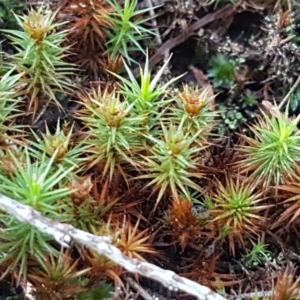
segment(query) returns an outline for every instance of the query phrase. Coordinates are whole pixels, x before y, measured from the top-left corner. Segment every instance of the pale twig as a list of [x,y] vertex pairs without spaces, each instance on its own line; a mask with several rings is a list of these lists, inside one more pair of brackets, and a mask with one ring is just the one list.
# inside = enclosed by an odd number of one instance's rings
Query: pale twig
[[300,83],[300,74],[294,84],[290,90],[283,99],[278,106],[279,111],[283,106],[289,99],[290,97],[294,92],[297,88]]
[[24,205],[6,196],[0,194],[0,209],[15,217],[18,220],[24,223],[27,223],[38,229],[38,230],[51,236],[64,247],[69,247],[71,241],[91,249],[104,256],[122,267],[131,273],[138,274],[142,276],[153,280],[158,281],[172,291],[183,291],[200,299],[205,300],[226,300],[222,296],[214,292],[208,288],[186,278],[179,276],[173,271],[163,269],[150,263],[141,261],[127,257],[116,247],[112,245],[110,237],[96,236],[81,230],[75,228],[68,224],[62,224],[51,220],[43,216],[31,207]]
[[[268,299],[274,295],[274,291],[270,290],[268,291],[259,291],[250,293],[246,293],[236,296],[228,296],[228,299],[231,300],[238,300],[251,299],[255,297],[258,298],[262,298],[267,297]],[[300,296],[300,291],[298,293]]]
[[281,46],[290,41],[296,37],[296,35],[293,35],[289,36],[287,38],[283,39],[279,42],[280,47]]
[[153,300],[152,296],[147,292],[134,280],[130,277],[126,277],[125,279],[131,287],[139,293],[139,297],[140,296],[145,300]]
[[274,294],[273,293],[272,291],[256,291],[258,292],[247,293],[235,296],[229,296],[228,299],[231,300],[236,300],[251,299],[255,297],[259,298],[270,297]]
[[157,22],[155,17],[154,6],[153,8],[152,0],[145,0],[145,2],[149,9],[149,15],[150,15],[153,28],[153,29],[155,32],[155,39],[158,46],[160,46],[162,44],[162,40],[160,35]]

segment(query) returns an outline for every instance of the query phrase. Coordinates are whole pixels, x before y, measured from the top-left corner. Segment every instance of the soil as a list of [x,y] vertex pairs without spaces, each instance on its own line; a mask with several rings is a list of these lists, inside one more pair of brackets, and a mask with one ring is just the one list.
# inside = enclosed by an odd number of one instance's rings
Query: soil
[[[156,21],[163,44],[153,46],[150,52],[153,73],[161,66],[165,55],[173,54],[165,80],[186,73],[173,87],[180,88],[184,82],[192,85],[203,84],[197,75],[197,70],[206,76],[216,95],[215,102],[215,111],[225,111],[221,116],[222,120],[215,133],[222,137],[212,139],[218,143],[209,149],[210,155],[207,166],[220,168],[221,161],[226,169],[234,155],[234,149],[240,140],[238,134],[249,134],[249,125],[253,124],[263,109],[268,112],[267,102],[280,104],[297,79],[300,68],[300,53],[299,42],[295,39],[300,33],[300,10],[295,6],[294,15],[289,15],[285,7],[275,12],[271,1],[239,1],[234,5],[215,8],[214,4],[200,5],[206,1],[192,1],[193,7],[183,8],[185,1],[166,1],[163,6],[156,11],[158,15]],[[158,211],[154,213],[149,203],[145,201],[136,207],[143,215],[145,221],[141,221],[140,229],[149,228],[154,237],[152,243],[161,256],[159,258],[148,255],[146,259],[164,268],[173,270],[179,274],[187,274],[191,278],[222,293],[222,287],[216,288],[215,279],[219,278],[225,286],[223,291],[228,299],[238,299],[253,298],[247,294],[257,291],[270,291],[277,277],[291,264],[296,271],[295,278],[299,274],[300,258],[299,228],[286,227],[276,231],[267,230],[262,237],[270,256],[269,261],[260,264],[249,266],[244,261],[245,250],[242,246],[236,245],[235,256],[231,254],[227,240],[211,239],[208,244],[200,245],[191,242],[183,249],[177,244],[173,243],[172,234],[166,230],[160,221],[168,207],[167,201],[163,201]],[[74,114],[79,105],[71,99],[67,98],[61,102],[64,108],[64,112],[59,111],[55,105],[49,105],[32,127],[38,132],[44,132],[46,123],[50,130],[54,130],[59,118],[76,124],[78,131],[82,125],[76,121]],[[209,77],[210,61],[219,53],[237,63],[233,84],[214,87],[213,78]],[[194,299],[186,295],[169,291],[159,283],[140,278],[139,285],[158,299]],[[291,116],[300,114],[300,90],[296,89],[291,96],[289,110]],[[209,15],[208,23],[200,26],[195,30],[191,30],[195,24]],[[2,49],[10,54],[12,49],[4,41]],[[22,124],[31,123],[27,118],[21,118],[17,121]],[[2,288],[0,286],[0,299],[6,299]],[[276,214],[282,213],[282,206]],[[293,32],[288,28],[293,24]],[[245,247],[251,248],[250,242]]]

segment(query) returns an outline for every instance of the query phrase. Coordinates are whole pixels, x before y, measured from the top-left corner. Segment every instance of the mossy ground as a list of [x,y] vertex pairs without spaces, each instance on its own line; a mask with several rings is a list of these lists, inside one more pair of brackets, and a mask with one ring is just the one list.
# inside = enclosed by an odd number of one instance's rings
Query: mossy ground
[[[233,76],[227,74],[226,80],[216,83],[214,74],[209,79],[215,94],[215,111],[221,111],[221,121],[214,133],[219,135],[211,140],[217,143],[207,150],[207,173],[212,169],[218,169],[219,173],[230,171],[230,163],[234,160],[235,148],[240,142],[239,133],[249,134],[249,127],[260,113],[259,107],[263,107],[263,101],[280,102],[293,85],[300,71],[300,50],[297,38],[300,33],[300,17],[295,6],[295,13],[289,22],[285,20],[284,11],[277,13],[271,11],[275,8],[262,3],[260,6],[240,5],[238,12],[233,12],[231,16],[212,22],[172,49],[173,56],[169,65],[168,73],[162,81],[168,81],[171,77],[186,73],[172,88],[176,89],[181,88],[182,83],[193,85],[201,84],[195,70],[200,71],[207,75],[213,74],[212,69],[222,68],[211,63],[218,53],[235,64]],[[205,245],[190,243],[183,250],[178,244],[174,244],[172,233],[167,231],[161,221],[169,207],[168,201],[162,201],[156,211],[147,199],[149,190],[141,192],[137,186],[135,192],[130,194],[122,204],[126,206],[131,201],[139,201],[134,209],[143,215],[139,230],[148,228],[153,235],[151,239],[152,246],[160,253],[160,259],[149,254],[145,255],[146,259],[165,268],[190,277],[202,284],[209,285],[214,282],[213,286],[217,291],[217,280],[224,283],[226,294],[234,297],[233,290],[237,295],[252,292],[272,289],[272,285],[278,274],[291,264],[297,271],[300,257],[299,224],[274,230],[266,228],[262,235],[270,260],[260,260],[246,265],[245,258],[246,251],[237,245],[234,258],[227,241],[216,238]],[[197,1],[194,8],[181,8],[179,4],[168,2],[157,11],[161,14],[156,19],[163,43],[179,35],[198,19],[216,11],[213,4],[204,8]],[[37,132],[45,132],[46,123],[52,133],[56,127],[58,119],[74,123],[75,132],[80,130],[82,125],[76,118],[75,113],[80,107],[72,98],[66,97],[60,100],[64,110],[59,110],[56,105],[49,105],[33,125],[27,117],[21,117],[17,119],[18,124],[30,125]],[[188,296],[168,291],[156,283],[141,278],[140,285],[159,299],[188,299]],[[291,115],[298,115],[300,111],[299,88],[292,94],[289,110]],[[284,208],[280,206],[276,209],[270,209],[267,216],[271,221],[277,218]],[[2,46],[4,51],[10,53],[14,51],[5,40]],[[154,56],[159,47],[154,41],[149,54]],[[277,36],[286,41],[281,43],[274,40]],[[245,246],[250,252],[251,244],[249,240]],[[202,205],[194,205],[201,213]],[[155,73],[157,65],[152,69]],[[215,173],[207,176],[215,177]],[[139,53],[135,56],[139,60]]]

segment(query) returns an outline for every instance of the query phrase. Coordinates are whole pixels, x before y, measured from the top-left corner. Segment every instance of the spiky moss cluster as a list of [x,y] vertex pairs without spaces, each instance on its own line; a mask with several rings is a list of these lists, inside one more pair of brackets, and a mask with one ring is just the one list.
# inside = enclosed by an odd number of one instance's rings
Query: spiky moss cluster
[[241,163],[237,167],[243,173],[252,172],[251,177],[261,182],[265,187],[269,187],[271,185],[277,185],[285,183],[290,178],[297,177],[300,163],[298,155],[300,142],[300,134],[297,128],[299,121],[299,117],[292,119],[288,119],[288,107],[283,115],[278,108],[275,108],[274,115],[269,116],[268,114],[262,111],[262,117],[259,118],[258,123],[251,128],[251,129],[254,134],[254,138],[244,136],[247,143],[247,145],[241,149],[245,156]]
[[[67,187],[62,187],[66,184],[63,180],[71,171],[71,169],[63,170],[64,169],[53,170],[53,157],[49,160],[44,154],[40,161],[32,161],[33,157],[32,153],[25,149],[17,149],[25,154],[18,158],[14,154],[10,153],[13,165],[13,169],[7,177],[4,170],[1,168],[0,180],[2,193],[24,204],[29,205],[44,215],[57,219],[59,219],[59,212],[56,207],[60,201],[64,201],[71,192]],[[29,225],[25,226],[19,222],[12,216],[2,214],[1,222],[5,229],[1,233],[2,240],[6,242],[1,245],[1,263],[10,262],[7,268],[7,272],[13,269],[16,265],[20,265],[20,277],[26,277],[28,268],[28,262],[31,258],[42,264],[46,261],[44,256],[46,252],[57,254],[57,250],[49,243],[51,239]],[[61,210],[65,211],[62,205]]]
[[[147,55],[144,69],[140,68],[140,80],[135,78],[127,60],[124,64],[126,76],[118,75],[122,59],[113,57],[113,52],[107,61],[111,72],[107,75],[111,82],[94,82],[91,88],[83,87],[81,92],[75,91],[71,95],[83,106],[76,115],[83,129],[75,138],[72,126],[59,121],[53,131],[47,128],[40,134],[33,132],[29,139],[21,139],[27,148],[7,143],[0,151],[0,185],[2,193],[32,207],[52,220],[69,223],[76,227],[97,235],[108,235],[113,237],[113,242],[125,255],[142,260],[145,254],[155,255],[152,242],[153,238],[146,229],[149,224],[138,205],[149,205],[152,211],[169,208],[160,224],[165,225],[161,233],[172,237],[172,244],[179,245],[183,253],[197,248],[197,259],[191,258],[191,264],[184,263],[184,271],[187,276],[215,287],[224,284],[216,282],[216,277],[231,281],[233,276],[216,274],[215,270],[222,246],[226,241],[234,256],[237,248],[254,260],[246,246],[260,240],[260,234],[267,226],[267,214],[275,205],[280,210],[284,201],[288,205],[293,202],[272,229],[280,224],[288,222],[297,226],[298,206],[297,188],[299,183],[297,158],[298,146],[298,119],[292,120],[275,109],[276,113],[271,116],[264,114],[253,129],[254,137],[243,137],[245,145],[239,149],[228,165],[225,155],[221,157],[223,165],[212,166],[217,157],[206,157],[210,152],[209,137],[216,124],[217,113],[210,106],[211,100],[206,89],[184,86],[177,94],[170,90],[177,77],[161,85],[162,76],[169,60],[152,76]],[[52,298],[92,297],[101,294],[105,287],[97,288],[98,281],[111,279],[117,284],[122,284],[123,269],[102,256],[88,249],[80,251],[72,246],[68,251],[62,251],[52,239],[27,225],[25,226],[3,212],[1,219],[2,226],[0,251],[3,276],[17,270],[18,279],[28,279],[36,285],[35,291],[41,298],[50,293]],[[3,92],[3,121],[0,129],[4,140],[9,141],[16,116],[14,111],[19,102],[18,95],[23,97],[25,69],[18,72],[17,58],[14,62],[18,74],[7,73],[1,76],[0,87]],[[50,33],[43,27],[52,17],[40,10],[30,12],[30,22],[25,17],[22,24],[33,44],[37,41],[44,42]],[[96,27],[87,40],[95,37]],[[132,8],[126,1],[127,9],[132,13]],[[88,295],[82,292],[93,287]],[[113,18],[121,11],[116,8]],[[123,15],[119,20],[128,21]],[[271,194],[274,198],[266,199]],[[38,48],[27,48],[31,51]]]
[[[135,78],[125,63],[129,79],[116,75],[121,82],[120,89],[111,92],[99,90],[98,94],[94,88],[90,94],[84,94],[82,98],[85,108],[78,116],[86,125],[88,129],[85,143],[91,145],[87,159],[90,163],[90,167],[97,166],[104,177],[108,171],[110,180],[117,175],[121,175],[127,180],[130,176],[130,172],[133,168],[141,174],[137,179],[151,179],[144,187],[154,186],[153,193],[158,193],[157,203],[167,194],[176,198],[179,197],[178,188],[189,199],[190,189],[200,190],[200,188],[191,178],[201,178],[202,174],[196,170],[204,146],[199,141],[205,142],[214,114],[208,111],[208,100],[205,93],[196,91],[192,93],[186,89],[180,93],[177,100],[168,97],[169,92],[168,87],[176,80],[174,79],[163,85],[158,83],[168,62],[166,62],[153,79],[151,77],[148,58],[146,58],[145,70],[140,72],[140,84]],[[175,104],[174,117],[166,119],[164,113],[170,104]],[[180,98],[184,105],[178,105]]]
[[112,180],[115,170],[119,170],[123,174],[125,173],[121,165],[127,162],[134,166],[135,164],[133,157],[144,148],[139,137],[141,129],[141,124],[145,116],[130,116],[130,112],[133,106],[120,101],[120,94],[104,92],[104,97],[99,96],[98,100],[91,99],[92,105],[86,104],[86,110],[80,112],[81,118],[89,128],[89,138],[86,142],[92,147],[88,150],[92,154],[89,156],[90,166],[98,165],[104,176],[108,173],[111,180]]
[[213,190],[206,200],[212,220],[211,221],[211,225],[215,227],[219,232],[220,236],[227,238],[228,236],[230,248],[233,254],[235,253],[235,241],[238,241],[244,248],[244,236],[248,235],[249,236],[257,235],[262,230],[265,220],[260,213],[262,211],[268,208],[268,205],[259,205],[264,200],[261,193],[255,192],[256,184],[250,184],[246,181],[241,183],[239,180],[233,180],[232,178],[228,178],[225,184],[216,181],[216,188],[214,192]]
[[[142,17],[139,21],[136,17],[145,14],[149,9],[137,10],[137,1],[125,1],[123,8],[115,1],[105,4],[100,1],[68,1],[65,7],[60,7],[55,13],[43,6],[37,10],[31,9],[27,16],[15,16],[17,22],[22,30],[2,30],[16,47],[16,53],[10,58],[20,76],[17,92],[24,100],[28,101],[27,107],[29,112],[33,113],[33,118],[41,105],[47,105],[53,101],[61,108],[59,99],[64,98],[66,93],[71,92],[76,87],[75,82],[71,83],[70,76],[81,70],[98,81],[99,76],[107,77],[107,70],[118,73],[122,62],[119,53],[130,62],[130,52],[142,49],[138,41],[151,32],[142,25],[147,20]],[[71,62],[75,63],[77,68]]]
[[[124,178],[129,188],[132,180],[139,182],[147,180],[146,188],[154,185],[153,193],[157,194],[156,206],[162,198],[179,196],[177,188],[189,199],[190,189],[200,190],[198,184],[189,179],[202,177],[196,168],[210,130],[197,130],[211,123],[214,113],[208,113],[206,94],[198,91],[183,90],[175,100],[170,97],[169,87],[175,79],[162,86],[159,82],[168,61],[152,79],[147,58],[144,71],[141,70],[141,82],[135,80],[130,68],[125,64],[131,82],[118,75],[120,86],[102,88],[102,84],[75,95],[84,108],[77,113],[84,129],[79,140],[74,139],[73,126],[58,121],[55,131],[50,131],[47,126],[45,132],[38,134],[32,131],[30,140],[22,139],[26,147],[13,145],[1,150],[0,163],[0,183],[2,193],[22,203],[30,206],[52,220],[69,223],[79,228],[95,234],[114,236],[114,244],[126,255],[133,258],[143,259],[143,253],[156,254],[148,242],[150,237],[145,229],[140,231],[140,221],[133,223],[130,218],[120,217],[116,210],[121,197],[114,196],[111,191],[114,182],[121,182]],[[74,254],[78,255],[75,248],[63,253],[51,238],[28,225],[24,226],[12,216],[2,213],[1,223],[3,228],[1,235],[3,243],[0,247],[1,263],[6,268],[3,277],[18,267],[18,281],[29,278],[34,284],[43,284],[34,291],[41,296],[49,289],[53,295],[67,298],[84,291],[87,285],[91,286],[108,277],[120,284],[123,271],[120,267],[91,251],[85,251],[76,262],[71,263],[70,258]],[[7,100],[5,107],[12,101],[13,106],[19,103],[9,99],[11,94],[7,91],[16,86],[16,92],[12,92],[15,98],[17,94],[22,75],[7,73],[1,79]],[[162,116],[169,103],[173,103],[176,108],[176,116],[172,122]],[[3,124],[16,118],[12,109],[8,109]],[[191,137],[189,120],[180,116],[187,114],[197,129]],[[31,12],[31,17],[40,20],[43,11]],[[87,271],[93,269],[93,276],[86,277]],[[34,38],[43,36],[43,29]],[[80,289],[81,280],[87,282]],[[130,210],[132,204],[123,207]],[[3,135],[8,131],[3,126]],[[84,260],[84,268],[79,267]],[[148,174],[154,174],[158,181],[153,176]]]
[[153,31],[146,28],[145,24],[150,18],[146,16],[151,8],[138,9],[138,1],[125,1],[121,4],[117,1],[72,0],[65,3],[65,6],[60,7],[60,18],[71,20],[66,26],[68,29],[68,37],[70,41],[72,54],[68,60],[79,66],[80,70],[95,80],[102,78],[106,79],[106,70],[114,71],[114,65],[118,64],[119,58],[122,57],[129,63],[134,62],[131,54],[136,51],[140,52],[144,52],[141,42],[149,36],[153,35]]
[[188,244],[192,241],[194,242],[200,239],[202,228],[202,220],[193,210],[193,203],[184,199],[179,199],[181,198],[176,199],[174,198],[170,207],[168,211],[165,216],[165,222],[166,226],[170,227],[175,238],[178,239],[180,245],[183,251]]
[[[299,141],[298,118],[288,118],[288,106],[283,114],[275,104],[272,111],[267,113],[263,112],[259,118],[257,124],[251,127],[254,133],[251,137],[242,135],[241,146],[234,150],[226,151],[219,159],[213,158],[207,173],[213,175],[214,181],[202,192],[205,197],[204,206],[200,203],[200,212],[194,209],[191,213],[189,204],[175,199],[165,219],[169,228],[164,233],[174,237],[184,250],[188,239],[190,247],[196,247],[189,237],[193,236],[193,242],[211,245],[210,254],[205,250],[201,257],[202,260],[211,255],[217,259],[216,243],[223,243],[226,239],[232,255],[236,257],[237,251],[243,251],[243,260],[246,266],[253,268],[258,265],[263,265],[272,259],[272,254],[265,243],[261,242],[261,238],[268,227],[280,236],[286,228],[299,227],[299,170],[298,161]],[[203,272],[196,268],[190,268],[189,273],[184,273],[191,278],[201,280],[204,273],[211,269],[206,270],[203,265]],[[194,201],[194,208],[198,207],[198,203]],[[288,285],[293,286],[293,279]],[[214,156],[219,152],[212,152]],[[235,153],[229,156],[229,152]]]
[[30,10],[27,16],[15,16],[18,23],[22,30],[3,30],[16,48],[16,53],[12,55],[11,59],[16,71],[20,74],[20,78],[18,82],[18,95],[29,98],[28,110],[32,110],[34,116],[40,104],[46,101],[55,101],[58,106],[61,106],[57,98],[57,93],[70,91],[71,86],[67,79],[67,75],[71,75],[74,68],[68,64],[63,62],[63,59],[66,55],[67,47],[60,46],[66,37],[66,32],[56,30],[61,24],[55,22],[56,13],[46,12],[41,8],[38,10]]
[[[132,227],[131,222],[124,219],[122,223],[116,216],[111,223],[105,216],[119,200],[106,195],[107,185],[103,186],[101,194],[93,193],[94,183],[90,176],[82,176],[80,170],[81,164],[70,163],[67,157],[77,146],[67,145],[65,140],[60,140],[60,143],[52,143],[52,151],[55,146],[55,151],[49,156],[48,142],[39,144],[33,140],[30,148],[13,148],[2,151],[0,157],[0,186],[3,194],[32,207],[43,215],[55,221],[68,223],[79,228],[95,234],[115,236],[114,244],[122,250],[126,255],[142,259],[139,253],[155,253],[147,242],[147,230],[139,231],[139,221]],[[107,276],[120,283],[121,279],[117,276],[121,274],[122,269],[105,259],[94,254],[88,255],[94,259],[84,263],[84,269],[78,265],[83,263],[80,258],[74,262],[73,257],[77,250],[70,248],[67,252],[59,250],[59,246],[48,236],[29,225],[24,225],[11,216],[1,212],[1,230],[0,262],[5,268],[1,279],[18,267],[18,275],[17,282],[28,279],[33,283],[38,285],[34,292],[37,296],[44,297],[46,292],[57,297],[64,297],[68,299],[87,290],[87,286],[99,285],[99,278],[105,279]],[[90,276],[90,270],[98,266],[102,270],[96,277]],[[55,132],[52,137],[48,134],[48,141],[54,140],[59,133]],[[104,224],[106,224],[107,232],[103,232]],[[85,150],[84,146],[80,150],[82,154]],[[113,269],[118,269],[118,273],[114,273]]]
[[67,1],[65,6],[60,8],[60,18],[69,20],[68,24],[66,24],[69,38],[72,46],[71,50],[72,54],[67,60],[77,64],[81,70],[86,71],[92,75],[96,79],[98,79],[104,59],[103,58],[105,50],[105,44],[107,36],[104,29],[113,27],[113,24],[105,18],[111,12],[109,7],[101,1],[89,1],[74,0],[70,1]]
[[[3,194],[32,207],[43,215],[55,221],[67,223],[97,235],[108,235],[113,237],[113,244],[129,257],[142,259],[145,253],[156,254],[149,241],[150,236],[142,223],[141,217],[136,221],[137,211],[131,208],[137,203],[125,203],[126,194],[120,196],[120,184],[125,179],[127,187],[133,190],[132,182],[138,184],[146,181],[144,192],[153,185],[153,207],[158,205],[162,198],[179,197],[179,190],[188,199],[192,189],[200,190],[200,186],[191,179],[202,177],[196,168],[210,130],[203,129],[213,126],[214,113],[207,110],[208,101],[206,93],[202,91],[185,89],[173,99],[169,89],[176,78],[164,84],[159,84],[168,60],[154,77],[150,72],[148,55],[138,82],[127,63],[124,64],[129,80],[117,74],[122,61],[112,53],[107,60],[111,73],[107,76],[120,84],[109,85],[101,82],[90,89],[86,88],[82,93],[77,91],[72,94],[82,106],[77,116],[84,128],[79,139],[75,139],[72,125],[58,121],[54,132],[48,128],[42,133],[31,132],[30,139],[23,139],[24,147],[15,145],[2,148],[0,155],[0,186]],[[17,281],[28,280],[37,285],[35,294],[44,298],[47,291],[55,298],[70,298],[99,283],[100,279],[110,278],[121,285],[124,270],[107,259],[89,250],[81,252],[72,247],[64,252],[51,238],[28,225],[24,226],[12,216],[3,212],[1,219],[2,229],[1,233],[0,262],[5,269],[1,277],[18,270]],[[18,50],[11,59],[16,75],[8,73],[1,77],[3,92],[3,136],[9,138],[11,133],[7,129],[16,118],[13,108],[19,104],[19,99],[28,99],[28,106],[35,114],[44,102],[55,100],[58,105],[57,94],[63,90],[71,93],[69,77],[72,72],[72,66],[63,60],[70,45],[62,46],[66,41],[67,31],[60,31],[68,22],[56,23],[57,13],[41,9],[31,10],[27,16],[16,17],[23,31],[6,31]],[[94,50],[107,41],[99,30],[104,12],[103,7],[89,1],[85,7],[75,3],[68,9],[78,9],[74,14],[77,19],[70,34],[77,34],[78,41],[85,43]],[[135,32],[141,32],[140,21],[134,18],[140,14],[135,8],[137,3],[126,2],[124,12],[111,3],[115,11],[105,25],[113,21],[122,27],[122,39],[116,39],[111,26],[107,26],[107,36],[111,34],[108,49],[121,49],[124,59],[129,58],[126,47],[130,40],[138,48]],[[176,108],[173,120],[169,120],[164,115],[170,103]],[[83,23],[81,13],[86,16],[92,12]],[[123,211],[129,211],[125,219]]]

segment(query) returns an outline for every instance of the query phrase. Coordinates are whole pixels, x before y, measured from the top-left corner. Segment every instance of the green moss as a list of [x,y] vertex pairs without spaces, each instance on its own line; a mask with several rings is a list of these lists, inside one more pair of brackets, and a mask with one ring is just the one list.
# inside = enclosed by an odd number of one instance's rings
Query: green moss
[[24,11],[26,7],[26,3],[22,1],[10,0],[2,0],[0,4],[0,28],[14,29],[18,29],[18,24],[13,14],[13,12],[18,14],[23,12]]

